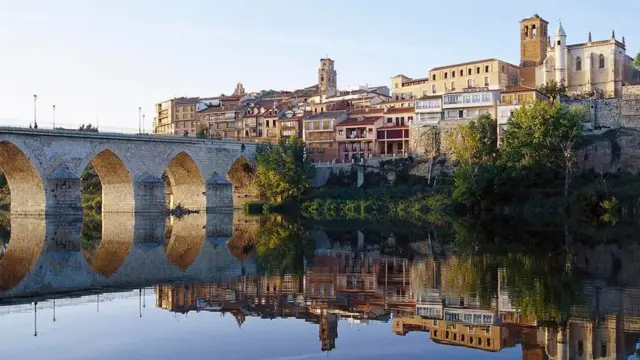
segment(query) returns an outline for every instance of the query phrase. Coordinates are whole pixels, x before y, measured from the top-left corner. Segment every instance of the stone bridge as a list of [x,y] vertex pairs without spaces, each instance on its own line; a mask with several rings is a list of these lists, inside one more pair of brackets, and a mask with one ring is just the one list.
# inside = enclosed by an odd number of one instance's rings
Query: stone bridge
[[32,296],[47,293],[59,293],[110,287],[130,287],[176,281],[205,282],[232,278],[242,275],[256,273],[255,260],[251,254],[241,262],[232,253],[228,244],[233,232],[233,212],[188,215],[182,219],[166,219],[161,215],[103,214],[102,222],[102,236],[95,247],[82,245],[81,234],[82,222],[72,217],[20,217],[11,219],[12,230],[10,245],[0,261],[0,300]]
[[129,135],[58,130],[40,130],[0,127],[0,169],[5,173],[12,196],[11,214],[79,214],[81,210],[81,174],[90,162],[95,169],[102,183],[102,213],[159,213],[165,210],[165,182],[162,177],[165,173],[170,183],[173,203],[191,209],[214,211],[233,208],[233,187],[228,178],[230,167],[255,162],[256,144],[191,138],[148,135]]

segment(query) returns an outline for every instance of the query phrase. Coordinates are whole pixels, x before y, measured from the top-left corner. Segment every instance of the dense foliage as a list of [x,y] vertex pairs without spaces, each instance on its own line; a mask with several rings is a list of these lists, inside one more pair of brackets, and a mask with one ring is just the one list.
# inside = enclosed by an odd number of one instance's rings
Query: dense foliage
[[305,153],[305,144],[301,139],[293,138],[287,139],[282,139],[276,144],[264,144],[259,146],[257,153],[256,185],[264,198],[271,202],[282,202],[288,200],[297,200],[309,186],[309,181],[314,174],[315,169],[312,163]]

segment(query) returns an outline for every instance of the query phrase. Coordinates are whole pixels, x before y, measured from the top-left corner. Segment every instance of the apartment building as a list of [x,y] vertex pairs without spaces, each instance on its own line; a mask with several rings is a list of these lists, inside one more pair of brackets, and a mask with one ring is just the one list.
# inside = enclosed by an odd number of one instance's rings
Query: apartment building
[[437,125],[442,119],[442,96],[436,95],[427,95],[415,100],[415,117],[411,125],[414,126]]
[[370,107],[374,108],[379,109],[402,108],[406,108],[413,107],[415,106],[415,99],[413,98],[408,98],[404,99],[396,100],[391,100],[376,104],[375,104]]
[[378,144],[378,153],[384,157],[389,157],[402,156],[408,154],[409,144],[409,127],[415,116],[415,107],[397,107],[388,109],[383,113],[384,121],[377,131],[376,137]]
[[197,116],[196,107],[199,101],[198,97],[187,98],[186,96],[169,100],[156,104],[155,109],[155,117],[153,127],[153,133],[163,135],[174,135],[195,136],[197,129]]
[[311,160],[314,162],[324,162],[337,160],[338,152],[336,141],[336,125],[341,123],[347,119],[347,113],[344,109],[337,111],[330,111],[312,115],[304,119],[304,136],[303,138],[307,145],[307,150]]
[[495,119],[497,114],[497,106],[500,99],[500,89],[492,90],[485,87],[480,88],[467,88],[461,91],[451,92],[444,95],[442,104],[443,112],[443,121],[458,120],[472,120],[483,114],[488,114]]
[[288,110],[284,111],[283,115],[278,119],[277,124],[277,128],[279,133],[279,137],[288,139],[292,137],[297,138],[302,138],[302,130],[303,128],[302,123],[304,118],[308,116],[312,116],[310,112],[306,112],[300,109],[293,110],[292,108]]
[[549,101],[549,98],[533,88],[521,86],[518,86],[502,91],[500,101],[497,108],[498,138],[498,145],[501,145],[502,141],[502,134],[507,127],[507,124],[513,115],[514,111],[524,105],[532,105],[536,100],[545,101]]
[[363,116],[361,115],[355,118],[350,118],[343,122],[335,126],[337,131],[336,140],[338,144],[338,162],[349,163],[371,158],[376,153],[376,140],[377,130],[382,124],[383,120],[383,116]]
[[236,122],[241,119],[243,112],[243,108],[237,104],[233,104],[229,105],[222,105],[209,107],[202,110],[198,111],[198,123],[207,125],[208,133],[209,137],[224,139],[237,139],[241,137],[241,129],[236,126]]
[[505,89],[519,84],[519,67],[504,61],[495,59],[480,60],[438,67],[431,69],[426,78],[412,79],[401,74],[392,78],[392,98],[397,99],[406,99],[419,98],[425,95],[440,95],[446,93],[474,87],[485,87],[491,89]]

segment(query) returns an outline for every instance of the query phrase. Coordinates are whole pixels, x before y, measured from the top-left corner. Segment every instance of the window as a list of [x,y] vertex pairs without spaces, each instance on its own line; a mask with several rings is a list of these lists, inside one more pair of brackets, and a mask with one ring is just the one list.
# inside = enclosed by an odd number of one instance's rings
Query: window
[[468,70],[468,73],[467,73],[469,76],[472,75],[472,70],[470,67]]
[[489,78],[490,77],[486,76],[484,78],[484,84],[485,86],[489,86]]
[[474,341],[473,337],[470,337],[469,339],[469,343],[472,344],[474,343]]
[[582,70],[581,63],[581,58],[578,56],[576,59],[576,71],[580,71]]
[[478,345],[482,345],[482,338],[478,338]]
[[451,74],[453,79],[454,77],[455,79],[456,74],[455,70],[454,72],[453,70]]
[[600,54],[599,57],[599,68],[601,68],[601,69],[605,67],[605,59],[603,54]]
[[393,118],[389,117],[386,119],[386,121],[388,124],[393,123]]
[[459,75],[462,76],[464,76],[464,70],[462,69],[459,70]]
[[451,90],[455,90],[456,83],[457,82],[453,81],[451,83]]
[[487,65],[485,65],[485,73],[488,73],[489,71],[489,66]]
[[561,44],[561,40],[558,40],[557,43],[558,46],[562,45]]
[[344,130],[338,130],[338,134],[340,135],[344,135]]
[[433,334],[435,338],[436,337],[437,339],[438,334],[438,330],[434,330]]
[[527,24],[524,28],[524,35],[526,39],[529,35],[529,28]]
[[505,73],[505,67],[503,64],[501,68],[502,73]]
[[491,340],[492,339],[488,338],[486,340],[486,346],[489,347],[491,346]]
[[473,81],[472,79],[468,79],[467,82],[467,87],[473,87]]
[[436,93],[437,91],[437,86],[436,84],[432,84],[432,93]]
[[446,71],[444,74],[444,79],[447,79],[448,78],[448,74]]
[[583,341],[579,340],[578,343],[578,356],[582,357],[584,353],[584,345]]
[[602,342],[601,345],[601,357],[606,357],[607,355],[607,344],[606,342]]
[[436,76],[434,73],[432,76],[432,80],[435,81],[436,80]]
[[537,34],[537,31],[535,23],[531,28],[531,32],[532,38],[535,38]]
[[480,72],[480,67],[477,67],[476,70],[476,74],[480,74],[481,70]]

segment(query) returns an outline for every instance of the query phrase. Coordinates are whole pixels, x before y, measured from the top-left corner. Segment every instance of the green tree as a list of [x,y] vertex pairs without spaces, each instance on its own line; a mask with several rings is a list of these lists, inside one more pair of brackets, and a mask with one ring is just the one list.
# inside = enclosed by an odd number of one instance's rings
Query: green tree
[[640,51],[636,56],[634,62],[635,67],[639,69],[640,71]]
[[549,97],[552,104],[556,102],[555,101],[559,96],[563,97],[567,97],[567,91],[566,86],[562,83],[558,84],[558,82],[554,80],[550,80],[545,84],[538,87],[537,90],[541,93]]
[[282,139],[276,144],[263,144],[258,147],[257,154],[256,185],[263,197],[270,201],[282,201],[290,199],[297,200],[309,186],[309,180],[314,174],[315,169],[309,158],[305,155],[305,144],[302,140],[291,137],[290,139]]
[[553,105],[542,101],[537,101],[531,106],[524,106],[516,110],[503,137],[503,144],[501,148],[501,157],[505,165],[510,167],[542,166],[562,170],[564,174],[564,181],[565,195],[568,195],[568,188],[572,169],[575,162],[575,152],[577,143],[581,135],[583,122],[585,117],[585,110],[581,107],[572,107],[557,103]]
[[209,129],[207,125],[203,123],[202,123],[198,125],[196,133],[196,136],[200,138],[206,138],[209,132]]
[[496,169],[494,165],[497,153],[497,123],[489,114],[483,114],[476,120],[457,126],[454,132],[449,134],[449,139],[454,159],[460,162],[454,174],[454,198],[473,207],[482,203],[483,198],[493,186],[494,173]]
[[476,119],[465,124],[458,125],[453,133],[449,134],[452,151],[454,159],[466,164],[476,164],[493,162],[497,149],[497,122],[488,114],[483,114]]

